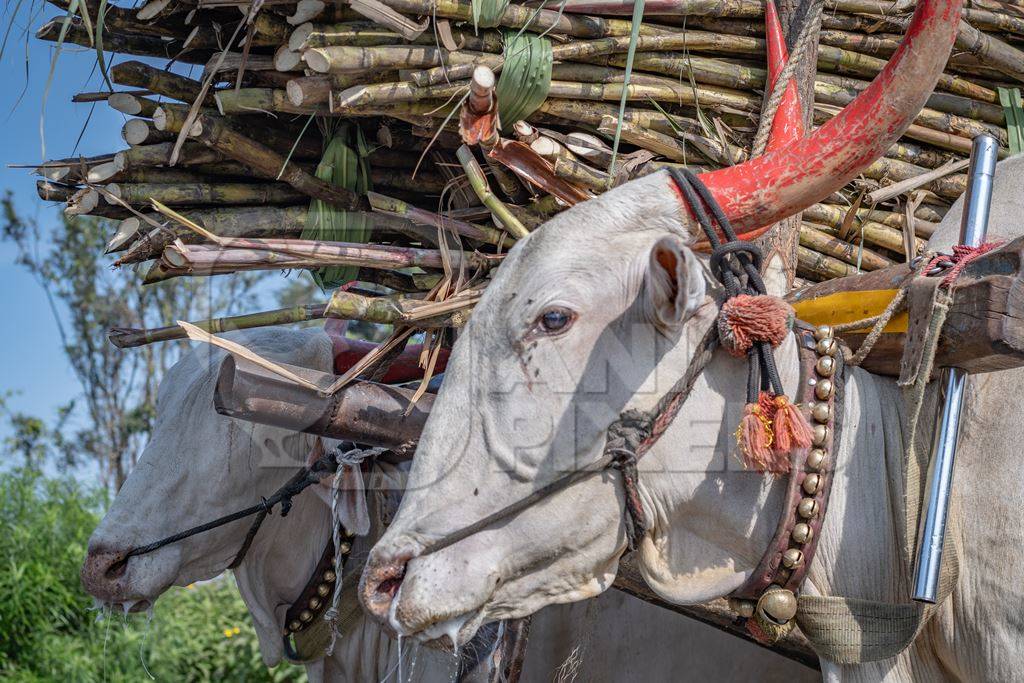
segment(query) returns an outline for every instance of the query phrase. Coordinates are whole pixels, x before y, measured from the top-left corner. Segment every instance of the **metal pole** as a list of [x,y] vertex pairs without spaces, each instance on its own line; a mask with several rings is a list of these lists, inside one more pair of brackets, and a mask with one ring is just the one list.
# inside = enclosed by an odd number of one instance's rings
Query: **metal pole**
[[[917,556],[914,571],[913,600],[929,603],[936,603],[944,540],[946,530],[962,404],[968,374],[960,368],[944,368],[940,377],[940,386],[943,392],[940,403],[940,415],[932,441],[930,464],[926,480],[925,499],[918,532]],[[983,243],[988,225],[994,175],[998,154],[998,142],[990,135],[980,135],[973,140],[969,179],[961,223],[960,244],[976,247]]]

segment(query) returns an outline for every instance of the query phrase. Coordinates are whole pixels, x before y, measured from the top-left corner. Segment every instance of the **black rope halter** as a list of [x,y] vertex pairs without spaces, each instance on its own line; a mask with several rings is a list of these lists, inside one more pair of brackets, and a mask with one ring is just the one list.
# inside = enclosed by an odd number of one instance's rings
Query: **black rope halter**
[[227,568],[234,569],[242,562],[262,524],[277,505],[281,505],[281,516],[285,517],[290,511],[293,498],[325,477],[335,472],[338,466],[337,453],[333,451],[322,456],[310,465],[299,470],[293,477],[270,496],[261,498],[260,503],[174,534],[146,545],[134,547],[125,553],[112,564],[111,569],[115,569],[123,565],[132,557],[149,553],[166,546],[253,515],[257,515],[249,529],[243,543]]

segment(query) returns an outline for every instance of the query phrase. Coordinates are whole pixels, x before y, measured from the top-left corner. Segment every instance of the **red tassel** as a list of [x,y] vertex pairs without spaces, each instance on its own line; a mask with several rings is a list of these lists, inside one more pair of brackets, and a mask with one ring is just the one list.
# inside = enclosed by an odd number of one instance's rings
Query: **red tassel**
[[[808,448],[812,442],[812,434],[810,426],[805,417],[800,411],[795,404],[791,403],[785,395],[774,396],[773,402],[775,410],[773,416],[774,448],[777,454],[788,454],[795,449]],[[786,463],[786,472],[789,468],[789,463],[787,458]]]
[[773,438],[771,421],[759,403],[750,403],[745,406],[744,414],[736,433],[739,448],[744,466],[762,473],[766,471],[772,461],[772,452],[771,447]]

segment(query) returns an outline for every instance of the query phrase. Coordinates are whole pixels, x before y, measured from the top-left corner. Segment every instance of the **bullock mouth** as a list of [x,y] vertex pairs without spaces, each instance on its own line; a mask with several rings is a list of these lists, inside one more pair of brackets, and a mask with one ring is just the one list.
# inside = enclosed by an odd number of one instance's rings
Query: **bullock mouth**
[[360,597],[369,614],[376,619],[391,636],[413,639],[432,648],[455,652],[474,637],[484,622],[484,607],[489,599],[473,609],[461,612],[432,614],[429,618],[415,619],[419,623],[412,625],[403,622],[399,615],[404,584],[408,571],[408,564],[417,554],[407,550],[389,561],[368,564],[363,571]]
[[397,634],[404,638],[411,638],[429,647],[458,653],[460,647],[473,639],[483,623],[483,609],[481,608],[450,617],[438,619],[429,625],[415,629],[409,629],[403,626],[396,617],[396,610],[400,597],[400,586],[388,614],[388,626]]

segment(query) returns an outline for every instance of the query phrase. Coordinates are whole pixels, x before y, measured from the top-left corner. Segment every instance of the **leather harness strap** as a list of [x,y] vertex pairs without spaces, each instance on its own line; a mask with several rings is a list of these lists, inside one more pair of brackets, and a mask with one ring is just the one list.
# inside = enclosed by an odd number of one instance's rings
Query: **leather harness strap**
[[[799,401],[814,423],[812,449],[795,449],[791,454],[791,467],[783,506],[773,538],[755,569],[745,582],[731,594],[730,604],[741,617],[755,620],[747,623],[748,631],[761,640],[772,641],[791,628],[797,605],[796,599],[816,551],[833,481],[834,452],[842,429],[842,408],[845,368],[841,348],[829,327],[813,328],[799,321],[795,330],[801,369]],[[776,594],[766,599],[767,594],[781,590],[789,594]]]

